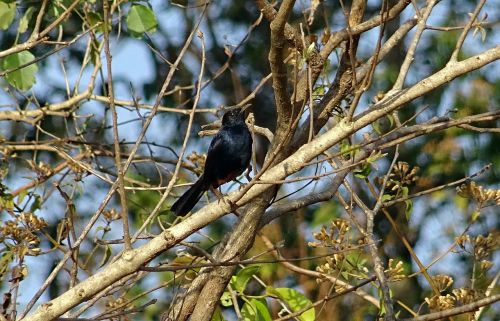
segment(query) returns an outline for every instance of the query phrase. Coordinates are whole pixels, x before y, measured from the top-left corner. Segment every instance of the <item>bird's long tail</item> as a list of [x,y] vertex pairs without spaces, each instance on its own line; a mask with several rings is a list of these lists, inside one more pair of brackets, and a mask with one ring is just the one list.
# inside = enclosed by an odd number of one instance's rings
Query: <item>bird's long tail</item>
[[204,176],[201,176],[177,201],[171,206],[171,210],[178,216],[185,216],[196,204],[201,197],[203,193],[207,190],[209,186],[205,181]]

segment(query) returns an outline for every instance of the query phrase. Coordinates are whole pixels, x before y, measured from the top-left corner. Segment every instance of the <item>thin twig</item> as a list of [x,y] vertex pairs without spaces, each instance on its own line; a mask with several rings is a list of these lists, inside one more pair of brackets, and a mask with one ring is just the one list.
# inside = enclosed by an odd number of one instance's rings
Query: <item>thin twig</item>
[[[47,39],[46,36],[50,32],[64,20],[66,19],[71,12],[81,0],[75,0],[70,6],[55,19],[52,23],[39,33],[38,33],[36,27],[33,31],[29,39],[25,42],[21,44],[16,45],[10,48],[0,52],[0,58],[3,58],[12,54],[27,50],[41,43]],[[41,20],[43,16],[44,11],[47,1],[44,1],[36,21],[35,27],[40,25]]]
[[384,266],[378,252],[378,248],[375,242],[374,235],[374,222],[375,216],[379,211],[383,203],[383,198],[386,186],[393,169],[399,156],[399,144],[396,148],[392,162],[384,178],[378,197],[376,204],[372,210],[365,208],[364,210],[367,217],[366,226],[366,236],[370,244],[369,247],[373,261],[375,273],[377,276],[378,282],[382,291],[385,310],[384,320],[389,321],[394,321],[395,318],[393,306],[393,302],[390,289],[388,285],[384,270]]
[[[317,279],[326,279],[333,284],[337,284],[344,287],[348,288],[352,286],[352,285],[330,274],[327,274],[302,268],[293,264],[292,264],[290,260],[284,260],[281,254],[267,237],[261,234],[261,238],[268,249],[272,249],[271,254],[278,260],[282,260],[284,261],[279,262],[286,268],[294,272],[316,278]],[[355,294],[374,305],[375,307],[380,308],[379,304],[379,300],[362,290],[356,290]]]
[[131,246],[128,213],[127,201],[126,197],[124,176],[125,174],[122,168],[118,127],[118,118],[114,101],[113,77],[112,72],[112,59],[109,42],[109,31],[108,27],[109,19],[109,3],[106,1],[103,2],[104,20],[104,49],[107,65],[107,84],[108,94],[110,101],[110,106],[112,118],[113,131],[114,151],[115,152],[114,159],[117,172],[118,190],[120,198],[121,212],[121,217],[123,226],[124,244],[125,251],[130,250]]
[[399,319],[399,321],[429,321],[440,320],[444,318],[453,316],[463,314],[477,310],[477,309],[485,306],[490,305],[500,300],[500,293],[468,304],[443,311],[428,314],[416,317],[415,318]]
[[[170,181],[159,202],[139,229],[137,230],[132,239],[133,243],[142,232],[157,215],[164,201],[165,201],[174,185],[182,163],[182,158],[185,151],[190,134],[190,132],[201,93],[201,86],[203,78],[205,65],[205,45],[203,35],[198,29],[200,24],[202,21],[208,7],[208,3],[204,8],[195,26],[191,32],[178,57],[171,68],[167,77],[166,83],[169,83],[175,73],[176,69],[190,45],[195,34],[198,34],[200,40],[202,45],[202,58],[200,70],[197,83],[198,85],[196,92],[195,99],[189,117],[188,125],[179,158]],[[160,94],[157,99],[157,103],[154,105],[159,105],[161,97]],[[167,86],[164,87],[166,91]]]
[[[176,265],[152,267],[141,267],[140,271],[157,272],[173,272],[181,270],[187,270],[211,267],[226,267],[240,265],[250,265],[269,264],[293,262],[307,261],[330,256],[335,254],[344,253],[364,247],[366,244],[363,245],[355,246],[342,250],[320,255],[297,258],[285,258],[279,254],[278,259],[256,260],[253,258],[242,260],[238,260],[216,261],[213,257],[210,261],[210,263],[198,263],[186,265]],[[326,274],[318,273],[314,276],[320,277]],[[274,248],[270,249],[274,251]]]
[[238,318],[238,320],[243,320],[238,302],[237,294],[230,284],[229,285],[228,283],[227,288],[231,296],[231,300],[232,300],[235,313]]
[[473,178],[478,176],[491,169],[492,164],[491,163],[484,166],[478,171],[461,179],[448,183],[438,186],[416,193],[400,198],[384,202],[382,207],[387,208],[395,204],[403,202],[407,200],[430,194],[440,190],[460,184],[465,182]]
[[486,2],[486,0],[480,0],[477,5],[469,20],[463,29],[456,43],[456,45],[449,60],[449,64],[457,61],[459,53],[463,45],[469,31],[475,22],[481,10]]
[[412,61],[413,63],[415,53],[422,34],[425,30],[426,22],[432,11],[437,1],[438,0],[428,0],[423,15],[419,20],[417,24],[417,28],[414,36],[410,46],[404,60],[402,64],[396,81],[391,91],[398,91],[402,89],[407,75],[409,71]]

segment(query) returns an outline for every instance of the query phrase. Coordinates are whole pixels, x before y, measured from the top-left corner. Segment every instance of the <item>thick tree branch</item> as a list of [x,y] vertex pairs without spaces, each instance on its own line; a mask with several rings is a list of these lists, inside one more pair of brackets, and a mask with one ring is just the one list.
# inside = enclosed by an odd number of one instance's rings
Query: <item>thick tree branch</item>
[[274,19],[270,22],[271,38],[271,48],[269,54],[269,61],[272,73],[274,94],[275,96],[276,109],[278,117],[277,120],[278,129],[276,134],[280,140],[284,139],[284,135],[286,132],[285,128],[290,128],[293,120],[293,114],[292,107],[288,90],[288,84],[287,69],[285,63],[285,42],[284,33],[286,22],[292,10],[295,1],[291,0],[285,0],[282,4]]
[[[146,244],[134,250],[124,253],[123,256],[69,290],[62,295],[42,305],[31,315],[24,318],[25,321],[47,321],[59,316],[72,307],[86,300],[107,286],[136,271],[143,265],[161,253],[170,248],[191,234],[221,217],[232,210],[226,201],[218,201],[205,206],[196,213],[178,224],[166,230]],[[290,156],[267,170],[262,176],[262,180],[272,180],[283,179],[303,168],[311,160],[356,131],[399,108],[410,101],[425,94],[463,74],[477,69],[500,58],[500,45],[480,54],[448,66],[409,88],[386,98],[368,110],[355,117],[353,122],[349,123],[342,121],[337,125],[316,138],[309,144],[303,146]],[[238,199],[237,205],[241,206],[255,200],[257,196],[269,189],[272,185],[255,184],[243,195],[238,191],[229,194],[226,199],[231,202]]]
[[[328,41],[320,52],[320,56],[324,59],[328,58],[335,48],[337,48],[341,42],[349,39],[349,33],[346,28],[332,34]],[[377,15],[355,26],[352,26],[350,32],[351,35],[357,35],[369,30],[380,25],[383,22],[382,15]],[[398,3],[389,9],[389,13],[388,11],[386,22],[391,20],[397,17],[411,2],[411,0],[404,0],[396,2]]]
[[[418,137],[453,127],[462,127],[464,123],[471,123],[489,121],[500,119],[500,111],[469,116],[454,120],[445,117],[441,118],[434,118],[422,124],[418,124],[407,127],[402,127],[377,139],[361,148],[358,152],[353,162],[361,162],[374,151],[384,151],[397,145]],[[313,204],[329,200],[335,195],[339,186],[343,181],[346,175],[351,172],[350,166],[336,174],[329,186],[319,193],[310,194],[298,199],[281,204],[277,204],[268,209],[262,219],[261,226],[262,227],[285,214]],[[407,197],[384,202],[383,207],[385,208],[412,198],[428,194],[446,187],[453,186],[472,178],[481,173],[477,173],[458,181],[414,194]]]
[[[217,259],[227,260],[233,258],[242,259],[253,243],[256,234],[258,230],[258,221],[268,204],[269,200],[275,194],[267,192],[264,197],[260,197],[254,205],[241,217],[227,241],[227,245],[221,248],[223,249],[222,253],[217,253]],[[209,321],[215,309],[219,302],[219,299],[226,287],[237,266],[230,267],[217,267],[211,272],[208,281],[205,285],[198,298],[198,301],[191,316],[192,320]]]
[[[28,50],[37,45],[47,40],[47,35],[67,18],[80,1],[81,0],[75,0],[68,6],[64,12],[63,12],[48,26],[45,29],[38,33],[38,28],[35,28],[28,41],[22,43],[0,52],[0,58],[2,58],[21,51]],[[40,25],[41,17],[43,14],[47,1],[43,1],[39,17],[36,24],[39,28]]]
[[[343,72],[340,67],[336,74],[336,78],[328,90],[314,110],[314,133],[318,133],[331,117],[333,111],[340,106],[341,103],[352,90],[352,81],[353,75],[349,72]],[[416,24],[416,19],[411,19],[400,27],[383,45],[377,57],[377,64],[398,44],[402,41],[404,37]],[[302,145],[306,141],[307,133],[309,130],[309,119],[305,121],[305,126],[301,126],[297,131],[296,135],[291,147],[292,150]],[[373,62],[373,56],[369,60],[356,70],[356,78],[360,81],[364,79],[367,75]]]

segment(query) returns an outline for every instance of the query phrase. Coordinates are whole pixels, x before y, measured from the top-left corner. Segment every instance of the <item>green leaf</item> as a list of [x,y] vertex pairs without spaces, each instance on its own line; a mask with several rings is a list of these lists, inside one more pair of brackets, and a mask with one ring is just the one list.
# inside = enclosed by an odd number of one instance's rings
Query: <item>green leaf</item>
[[402,190],[402,195],[403,197],[407,197],[409,195],[409,191],[408,187],[404,186],[403,186],[401,190]]
[[29,24],[30,21],[34,12],[34,7],[29,7],[26,11],[22,18],[21,18],[19,23],[18,30],[19,33],[23,33],[27,31]]
[[236,275],[232,277],[231,282],[231,287],[235,290],[240,293],[243,293],[245,289],[247,284],[254,274],[255,275],[259,271],[261,267],[258,265],[254,265],[243,268]]
[[313,92],[313,97],[315,98],[319,98],[323,96],[325,94],[326,90],[329,87],[321,85],[316,87]]
[[99,266],[99,268],[104,266],[108,262],[111,257],[112,253],[111,246],[109,245],[108,244],[105,248],[105,252],[103,257]]
[[5,194],[0,196],[0,210],[11,210],[14,208],[14,204],[13,197],[11,194]]
[[28,193],[28,191],[26,190],[22,190],[18,195],[17,200],[17,204],[19,204],[20,205],[23,201],[25,197]]
[[[285,302],[290,308],[294,312],[299,311],[312,305],[311,301],[301,293],[293,289],[289,288],[275,288],[269,287],[265,290],[270,294],[276,296]],[[298,318],[299,320],[304,321],[315,321],[315,311],[313,307],[311,308],[302,313]]]
[[241,310],[241,314],[244,321],[271,321],[272,319],[269,311],[267,305],[264,300],[251,299],[250,301],[246,302],[243,306]]
[[0,1],[0,30],[5,30],[9,28],[13,21],[16,14],[16,4],[17,3],[13,2],[8,3],[4,1]]
[[39,209],[40,209],[42,201],[42,199],[40,195],[36,194],[34,195],[35,199],[30,208],[30,212],[34,212]]
[[474,222],[478,219],[480,215],[480,211],[477,210],[473,212],[471,216],[472,221]]
[[[91,28],[99,24],[100,24],[96,29],[97,32],[104,32],[104,21],[101,15],[101,14],[94,12],[90,12],[87,14],[88,20],[88,22]],[[108,32],[110,32],[112,28],[110,21],[109,21],[107,26]]]
[[413,201],[411,200],[407,200],[405,201],[406,207],[405,213],[407,221],[409,221],[411,217],[413,206]]
[[142,37],[145,32],[155,32],[158,24],[155,16],[153,11],[149,7],[141,5],[133,5],[129,11],[126,20],[127,27],[132,36],[137,37]]
[[251,301],[255,306],[257,309],[258,314],[262,319],[263,320],[267,321],[271,321],[272,319],[271,315],[267,306],[265,299],[257,300],[259,299],[252,299]]
[[13,261],[14,257],[13,253],[9,250],[4,250],[0,258],[0,279],[1,281],[8,270],[9,264]]
[[221,311],[219,307],[217,307],[211,319],[211,321],[225,321],[225,320],[222,315]]
[[382,158],[386,156],[388,154],[382,154],[381,151],[372,151],[372,152],[368,158],[367,157],[367,162],[371,164],[375,163],[377,161]]
[[304,54],[304,59],[308,59],[310,55],[315,49],[315,44],[313,41],[308,47],[305,53]]
[[362,179],[364,179],[368,177],[368,176],[371,172],[371,167],[369,164],[365,163],[366,164],[363,164],[361,169],[357,169],[353,171],[355,177]]
[[382,200],[383,202],[392,200],[393,198],[394,200],[394,195],[386,194],[385,193],[382,197]]
[[382,291],[381,288],[378,288],[379,304],[380,308],[379,313],[381,316],[385,315],[386,312],[384,302],[384,296]]
[[[6,177],[9,172],[9,167],[8,165],[9,163],[5,161],[1,161],[0,164],[0,182]],[[6,139],[2,136],[0,136],[0,141],[4,141]],[[2,186],[4,185],[0,185],[0,187]]]
[[93,40],[95,41],[92,41],[92,45],[90,47],[90,52],[91,60],[94,65],[98,64],[100,60],[100,51],[96,48],[100,48],[101,43],[97,40]]
[[102,16],[98,13],[94,12],[88,12],[87,16],[88,18],[88,25],[89,23],[90,27],[93,27],[98,24],[103,22]]
[[394,124],[394,116],[392,114],[388,114],[387,117],[389,121],[390,125],[390,128],[392,128]]
[[228,291],[225,291],[221,297],[220,299],[222,306],[227,307],[232,306],[233,304],[232,300],[231,295]]
[[357,153],[360,147],[360,146],[356,144],[350,145],[349,144],[347,140],[345,140],[341,143],[340,150],[342,155],[350,154],[349,155],[351,158],[354,157]]
[[[34,63],[25,67],[8,73],[5,77],[9,84],[22,91],[28,90],[34,85],[36,81],[35,74],[38,69],[37,65]],[[2,66],[4,70],[15,69],[21,66],[34,60],[35,56],[28,51],[23,51],[7,56],[3,61]]]
[[342,155],[344,155],[349,152],[350,148],[350,146],[347,142],[347,140],[346,142],[345,140],[341,142],[340,151]]
[[371,125],[375,132],[380,135],[382,132],[381,133],[380,122],[377,120],[375,120]]

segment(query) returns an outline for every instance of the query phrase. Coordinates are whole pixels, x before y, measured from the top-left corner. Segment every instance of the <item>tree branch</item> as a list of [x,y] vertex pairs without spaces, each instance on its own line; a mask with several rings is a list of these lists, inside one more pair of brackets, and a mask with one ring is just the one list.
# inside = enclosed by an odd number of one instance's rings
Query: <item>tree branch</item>
[[293,8],[295,0],[284,0],[277,14],[270,24],[271,36],[271,46],[269,54],[269,61],[272,75],[277,115],[278,115],[277,124],[278,128],[276,132],[279,137],[276,137],[280,140],[284,139],[285,128],[291,128],[293,114],[292,107],[288,90],[287,70],[284,60],[285,56],[284,52],[285,42],[284,33],[286,22]]
[[500,300],[500,293],[468,304],[443,311],[432,313],[425,315],[419,316],[414,318],[400,319],[397,320],[401,321],[429,321],[440,320],[444,318],[462,314],[475,311],[481,307],[492,304]]
[[[25,317],[24,321],[47,321],[59,316],[72,307],[84,301],[104,288],[139,269],[140,267],[193,233],[231,211],[230,205],[225,201],[211,203],[199,210],[196,215],[192,215],[176,225],[169,228],[146,244],[136,249],[126,253],[120,258],[113,262],[60,296],[42,305],[30,316]],[[401,107],[408,102],[427,93],[461,75],[481,67],[500,58],[500,45],[480,54],[450,65],[432,75],[409,88],[384,99],[380,102],[354,118],[353,122],[349,123],[341,121],[335,126],[316,138],[309,144],[303,146],[294,153],[279,163],[269,168],[262,176],[262,180],[272,180],[283,179],[303,168],[305,164],[356,131],[368,125],[375,120]],[[255,184],[243,195],[238,191],[229,194],[225,199],[230,202],[238,198],[237,206],[241,206],[255,200],[260,195],[269,189],[272,185]],[[99,216],[100,210],[90,220],[88,227],[92,226]],[[87,226],[81,237],[80,242],[89,230]],[[110,200],[106,197],[103,204]]]

